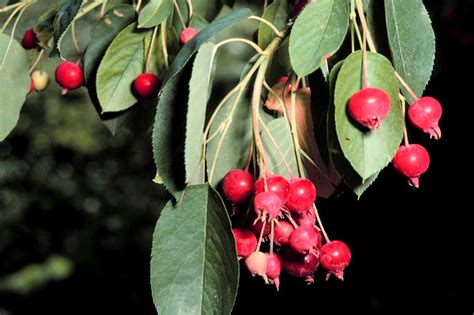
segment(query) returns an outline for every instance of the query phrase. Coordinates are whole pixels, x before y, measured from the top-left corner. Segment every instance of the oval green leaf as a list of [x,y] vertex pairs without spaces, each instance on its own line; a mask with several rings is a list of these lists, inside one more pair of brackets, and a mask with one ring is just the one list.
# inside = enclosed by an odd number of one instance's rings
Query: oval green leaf
[[138,28],[150,28],[158,25],[164,21],[171,13],[172,9],[172,1],[168,0],[151,0],[148,4],[144,6],[140,13],[138,20]]
[[54,45],[51,51],[49,56],[53,57],[57,56],[61,54],[61,42],[67,31],[70,27],[75,17],[79,12],[79,10],[84,2],[84,0],[71,0],[67,1],[62,1],[62,4],[58,11],[54,20],[54,26],[53,30],[54,34]]
[[[282,30],[285,26],[288,16],[288,5],[286,0],[276,0],[267,7],[262,17],[263,18],[268,21],[275,25],[278,30]],[[261,48],[265,49],[269,45],[271,41],[276,35],[272,29],[265,23],[261,23],[258,30],[258,43]]]

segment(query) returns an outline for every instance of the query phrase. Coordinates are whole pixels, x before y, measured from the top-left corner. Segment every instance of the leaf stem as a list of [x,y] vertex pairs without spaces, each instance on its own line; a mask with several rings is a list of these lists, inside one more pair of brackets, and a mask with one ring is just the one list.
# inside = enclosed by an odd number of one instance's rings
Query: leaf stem
[[17,2],[19,3],[13,3],[15,4],[8,5],[2,8],[0,8],[0,13],[4,13],[9,11],[19,6],[24,5],[22,2]]
[[[2,27],[0,31],[0,35],[3,34],[3,33],[11,21],[17,13],[25,7],[26,6],[22,3],[20,3],[20,4],[9,16]],[[12,35],[13,37],[13,34]]]
[[369,46],[370,51],[376,53],[376,50],[372,37],[368,28],[368,25],[364,14],[362,0],[356,0],[358,14],[360,19],[363,30],[363,33],[365,33],[367,37],[367,42]]
[[[25,11],[28,8],[29,4],[28,5],[20,6],[16,9],[22,8],[21,9],[14,23],[8,44],[4,54],[3,59],[0,65],[0,71],[2,70],[5,64],[7,56],[13,42],[15,32],[19,21],[22,15]],[[2,31],[3,33],[3,28]],[[0,33],[1,35],[1,31]]]
[[248,19],[258,20],[259,21],[265,24],[270,27],[275,34],[279,37],[282,37],[286,34],[283,32],[279,31],[277,27],[274,24],[267,20],[261,17],[257,16],[249,16]]
[[161,23],[160,27],[160,31],[161,37],[162,43],[161,41],[162,47],[163,57],[165,65],[165,68],[168,69],[169,67],[169,59],[167,47],[166,29],[167,25],[167,18],[165,18],[165,20]]
[[396,76],[398,80],[401,84],[409,93],[412,98],[416,101],[419,99],[412,89],[410,87],[399,74],[395,71],[395,76]]
[[290,113],[291,125],[291,132],[295,148],[295,153],[297,164],[299,175],[303,179],[305,176],[300,151],[300,146],[298,133],[297,129],[296,118],[296,87],[298,84],[294,73],[291,78],[292,82],[291,83],[291,93],[290,97],[291,101]]
[[72,21],[71,24],[71,36],[74,48],[76,49],[76,53],[77,51],[79,58],[82,54],[81,49],[80,49],[76,34],[75,29],[75,21]]
[[223,45],[234,42],[239,42],[247,44],[256,50],[258,54],[263,55],[264,53],[264,52],[258,45],[251,41],[243,38],[231,38],[220,42],[216,45],[214,49],[215,51],[220,47]]
[[157,33],[158,29],[158,25],[154,27],[153,31],[150,45],[147,57],[145,68],[145,73],[148,73],[152,55],[155,43]]
[[137,13],[140,9],[142,2],[142,0],[138,0],[136,3],[136,7],[135,10]]
[[31,74],[36,67],[40,61],[44,54],[44,48],[42,48],[38,54],[34,62],[30,68],[28,72],[29,75],[31,75]]
[[95,1],[85,6],[80,9],[78,14],[74,17],[73,21],[76,21],[87,14],[91,11],[98,7],[100,5],[102,5],[105,0],[95,0]]
[[192,1],[190,0],[186,0],[187,2],[188,7],[189,11],[189,19],[190,21],[193,15],[193,8]]
[[176,9],[176,11],[178,15],[178,16],[184,30],[187,27],[185,22],[184,21],[183,16],[180,10],[179,6],[176,1],[177,0],[173,0],[174,5]]

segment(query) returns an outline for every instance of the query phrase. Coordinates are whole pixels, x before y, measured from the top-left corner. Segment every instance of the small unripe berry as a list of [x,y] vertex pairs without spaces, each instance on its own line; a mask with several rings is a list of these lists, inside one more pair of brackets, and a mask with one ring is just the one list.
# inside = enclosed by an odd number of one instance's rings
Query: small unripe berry
[[339,279],[343,280],[344,269],[348,266],[351,260],[351,254],[350,250],[346,244],[340,241],[336,240],[323,245],[320,251],[320,258],[321,264],[328,272],[326,279],[327,280],[332,273]]
[[420,129],[429,134],[431,138],[439,139],[441,136],[441,131],[438,124],[441,118],[442,114],[442,108],[440,103],[435,99],[431,97],[422,97],[417,100],[409,107],[408,112],[408,116],[411,123],[416,127]]
[[350,116],[357,122],[368,129],[372,130],[380,128],[382,122],[388,114],[390,109],[390,98],[385,91],[377,88],[369,87],[370,88],[365,88],[353,94],[348,103],[348,111]]
[[31,74],[31,78],[34,84],[34,89],[38,91],[40,91],[45,90],[49,83],[49,76],[47,72],[40,70],[36,70]]
[[244,203],[248,201],[252,195],[254,191],[254,183],[255,181],[253,175],[246,171],[238,169],[233,169],[226,174],[223,179],[222,183],[222,187],[223,193],[227,200],[233,204],[239,205]]
[[262,252],[258,251],[254,252],[245,259],[245,264],[247,268],[253,276],[258,275],[264,278],[265,282],[269,282],[268,281],[266,274],[267,263],[268,259],[266,254]]
[[150,99],[155,98],[158,94],[160,88],[161,82],[159,78],[155,75],[151,73],[142,73],[136,77],[133,84],[135,92],[137,93],[140,98],[145,99]]
[[416,188],[420,187],[419,186],[419,176],[426,172],[429,167],[430,161],[430,157],[427,151],[423,146],[416,144],[411,144],[407,146],[403,145],[399,147],[392,161],[393,166],[398,172],[407,177],[410,185]]
[[31,49],[38,47],[38,40],[36,34],[32,28],[31,28],[27,30],[26,30],[22,39],[21,44],[23,48],[28,50]]
[[185,45],[199,33],[199,31],[195,28],[191,27],[187,27],[181,32],[180,36],[180,40],[183,45]]

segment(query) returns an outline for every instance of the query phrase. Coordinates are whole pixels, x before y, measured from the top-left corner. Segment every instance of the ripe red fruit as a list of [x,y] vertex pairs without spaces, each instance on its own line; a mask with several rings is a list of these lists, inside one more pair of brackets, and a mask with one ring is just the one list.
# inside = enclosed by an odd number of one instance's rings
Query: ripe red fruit
[[[250,228],[258,237],[260,234],[262,229],[263,223],[263,221],[259,219],[257,219],[257,215],[256,212],[252,212],[252,213],[250,216],[251,220],[252,219],[250,224],[251,224]],[[265,224],[264,233],[263,231],[263,236],[267,236],[271,231],[271,225],[269,224]]]
[[412,124],[416,127],[420,129],[429,134],[431,138],[437,139],[441,138],[441,131],[439,127],[438,123],[442,115],[442,108],[440,103],[435,99],[431,97],[421,97],[411,105],[408,110],[408,116]]
[[340,241],[336,240],[328,243],[323,246],[320,251],[320,258],[321,264],[328,272],[326,279],[327,280],[332,273],[341,280],[343,280],[344,269],[348,266],[351,260],[351,254],[350,250],[346,244]]
[[199,32],[196,28],[191,27],[187,27],[181,32],[180,36],[180,40],[183,45],[187,44],[190,40],[196,36]]
[[144,99],[149,99],[153,98],[157,96],[160,88],[161,82],[159,78],[155,75],[151,73],[143,73],[138,75],[134,81],[134,89],[138,96]]
[[389,112],[391,103],[390,98],[385,91],[377,88],[369,87],[370,88],[365,88],[353,94],[348,103],[348,110],[349,114],[355,121],[369,129],[372,130],[380,128],[382,122]]
[[314,274],[316,270],[319,265],[319,259],[316,255],[312,254],[304,255],[299,254],[291,250],[286,250],[282,257],[283,263],[283,267],[289,275],[299,278],[304,278],[308,282],[313,282],[314,278]]
[[286,221],[281,220],[277,222],[276,223],[274,227],[274,242],[277,244],[281,246],[289,244],[289,238],[292,233],[295,229],[294,229],[293,225]]
[[322,244],[322,236],[320,232],[316,228],[312,226],[300,226],[290,234],[289,243],[292,249],[301,254],[305,255],[311,253],[315,254],[316,256],[319,255],[319,250]]
[[312,206],[315,201],[317,192],[315,186],[310,180],[302,178],[292,179],[290,182],[290,191],[288,199],[285,204],[288,209],[293,212],[299,213],[303,213],[307,211]]
[[[288,198],[290,189],[290,185],[288,181],[284,177],[280,175],[271,175],[266,178],[267,181],[268,191],[275,192],[281,199],[284,204]],[[266,191],[265,190],[264,180],[265,179],[261,178],[256,181],[255,186],[255,194]]]
[[423,146],[416,144],[411,144],[407,146],[403,145],[399,147],[392,161],[393,165],[397,171],[408,178],[410,185],[416,188],[420,187],[419,186],[419,176],[426,172],[429,166],[430,162],[430,157],[427,151]]
[[279,278],[282,268],[282,260],[279,255],[280,254],[274,253],[272,254],[266,253],[267,258],[267,262],[266,271],[265,273],[270,283],[274,284],[278,292],[280,283]]
[[310,207],[307,211],[300,214],[296,213],[293,213],[292,216],[295,222],[300,226],[315,226],[316,222],[316,220],[315,211],[313,207]]
[[222,183],[222,187],[224,196],[233,204],[242,204],[246,202],[251,196],[253,194],[255,181],[253,175],[246,171],[238,169],[233,169],[228,172],[224,177]]
[[34,84],[34,82],[32,78],[31,77],[30,82],[29,90],[27,94],[27,95],[31,94],[35,89]]
[[255,235],[251,231],[244,229],[233,228],[232,230],[236,244],[237,252],[239,259],[244,258],[252,254],[256,250],[257,244],[257,239]]
[[74,63],[69,61],[65,61],[58,65],[55,72],[55,78],[58,84],[62,86],[63,90],[62,94],[66,94],[68,90],[73,90],[78,88],[82,86],[84,77],[83,76],[83,72],[82,68],[78,65]]
[[23,48],[28,50],[31,49],[38,47],[38,40],[36,34],[32,28],[26,30],[22,39],[21,44],[23,47]]
[[268,218],[270,220],[279,216],[280,215],[283,204],[280,197],[276,193],[267,191],[268,192],[262,192],[255,195],[254,202],[254,209],[258,216],[257,220],[260,219],[264,219]]
[[252,276],[258,275],[263,277],[266,283],[268,280],[266,275],[267,263],[268,259],[266,254],[262,252],[258,251],[254,252],[249,256],[245,259],[245,264],[248,270],[251,272]]

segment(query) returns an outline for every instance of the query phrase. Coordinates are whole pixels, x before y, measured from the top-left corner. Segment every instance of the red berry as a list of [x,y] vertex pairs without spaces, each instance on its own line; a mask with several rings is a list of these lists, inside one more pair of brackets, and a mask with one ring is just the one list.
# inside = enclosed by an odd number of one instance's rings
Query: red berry
[[181,32],[180,36],[180,40],[183,45],[187,44],[190,40],[194,38],[199,32],[196,28],[191,27],[187,27]]
[[430,162],[430,157],[428,153],[424,147],[420,145],[416,144],[411,144],[407,146],[403,145],[399,147],[392,161],[393,165],[397,171],[408,178],[410,185],[416,188],[420,187],[419,186],[419,176],[426,172],[429,166]]
[[323,246],[320,251],[320,256],[321,264],[328,272],[326,280],[329,278],[330,274],[334,274],[339,279],[343,280],[343,273],[344,269],[348,266],[351,260],[351,254],[350,250],[346,244],[340,241],[336,240],[328,243]]
[[[263,223],[263,221],[257,218],[257,216],[256,212],[252,212],[250,215],[251,220],[251,224],[250,228],[258,237],[260,234],[262,229]],[[264,233],[263,231],[263,236],[267,236],[271,231],[271,225],[269,224],[265,224]]]
[[267,278],[266,274],[267,264],[268,259],[266,254],[262,252],[258,251],[254,252],[249,256],[245,259],[245,264],[247,268],[253,276],[258,275],[263,277],[265,281],[266,282],[267,282]]
[[58,65],[55,72],[55,78],[58,84],[63,87],[63,95],[69,90],[73,90],[79,88],[83,83],[83,72],[82,68],[78,65],[74,63],[69,61],[65,61]]
[[442,108],[440,103],[435,99],[431,97],[421,97],[411,105],[408,110],[408,116],[412,124],[416,127],[420,129],[429,134],[431,138],[439,139],[441,136],[441,131],[438,124],[440,119],[442,115]]
[[290,191],[288,199],[285,204],[288,209],[293,212],[300,213],[306,212],[312,206],[315,201],[317,192],[315,186],[310,180],[302,178],[292,179],[290,182]]
[[235,239],[237,252],[239,259],[248,256],[253,253],[256,249],[257,245],[257,239],[255,235],[250,231],[246,229],[241,229],[233,228],[232,231]]
[[280,220],[281,221],[277,221],[274,227],[274,242],[279,245],[281,246],[289,244],[289,238],[291,234],[295,229],[294,229],[293,225],[286,221]]
[[308,2],[308,0],[300,0],[293,8],[289,16],[291,17],[289,18],[293,18],[298,16],[307,4]]
[[[281,77],[278,81],[278,83],[282,83],[285,84],[287,83],[289,78],[287,77],[289,76],[285,76]],[[292,89],[291,84],[289,84],[286,91],[287,93],[291,93]],[[296,86],[296,89],[300,88],[299,87],[298,83]]]
[[322,244],[322,236],[320,232],[313,226],[300,226],[290,234],[289,243],[292,249],[301,254],[305,255],[311,253],[319,256],[319,250]]
[[155,75],[151,73],[143,73],[138,75],[134,81],[134,89],[140,98],[147,99],[151,99],[157,96],[160,88],[161,82],[159,78]]
[[38,47],[38,40],[36,34],[32,28],[31,28],[26,31],[25,31],[21,44],[23,47],[23,48],[28,50],[31,49]]
[[390,98],[385,91],[377,88],[365,88],[355,93],[350,99],[348,105],[348,111],[350,115],[355,121],[369,129],[372,130],[380,128],[382,122],[389,112],[391,103]]
[[280,215],[283,204],[280,197],[276,193],[267,191],[268,192],[262,192],[255,195],[254,202],[254,207],[256,214],[257,212],[258,218],[256,219],[264,219],[268,218],[270,220],[279,216]]
[[274,253],[272,254],[266,253],[267,258],[266,275],[270,283],[274,284],[278,292],[280,283],[279,278],[282,268],[282,261],[279,255],[280,254]]
[[246,202],[252,195],[254,191],[254,185],[255,181],[253,175],[246,171],[238,169],[233,169],[226,174],[223,179],[222,184],[223,193],[227,200],[233,204],[242,204]]
[[289,251],[285,251],[282,257],[283,263],[283,267],[287,273],[295,277],[300,278],[305,278],[306,281],[311,282],[314,280],[313,276],[319,264],[319,259],[316,255],[312,254],[304,255],[299,254],[291,250],[287,250]]
[[293,213],[292,216],[295,222],[300,226],[313,226],[316,224],[316,220],[315,211],[313,207],[309,207],[308,211],[298,214],[300,213]]
[[[280,175],[271,175],[266,178],[267,182],[268,190],[269,191],[277,193],[281,200],[285,203],[288,198],[290,189],[290,184],[285,178]],[[265,190],[264,180],[265,179],[261,178],[256,181],[255,186],[255,194],[266,191]]]
[[27,94],[28,95],[30,94],[35,90],[34,83],[33,79],[31,77],[30,81],[30,85],[29,90]]

